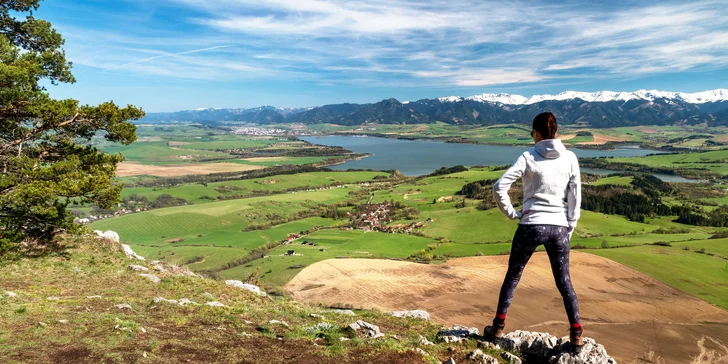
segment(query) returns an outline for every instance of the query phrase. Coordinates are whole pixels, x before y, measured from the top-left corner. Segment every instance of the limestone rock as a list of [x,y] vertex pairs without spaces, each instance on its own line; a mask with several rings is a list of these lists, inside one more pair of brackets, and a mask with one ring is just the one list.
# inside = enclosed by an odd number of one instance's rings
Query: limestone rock
[[148,279],[154,283],[158,283],[162,280],[153,274],[138,274],[141,276]]
[[458,343],[462,341],[466,341],[471,338],[479,336],[479,330],[476,328],[472,328],[456,325],[450,328],[442,330],[437,333],[437,341],[441,342],[450,343]]
[[289,324],[283,321],[277,320],[271,320],[267,323],[272,324],[278,324],[287,327],[289,327]]
[[128,304],[118,304],[114,306],[119,309],[132,309],[132,306]]
[[420,348],[415,348],[410,350],[423,356],[429,357],[431,355],[422,349]]
[[69,321],[66,319],[61,319],[57,321],[61,324],[67,324]]
[[95,230],[94,232],[98,237],[102,238],[114,243],[118,243],[120,242],[120,238],[118,234],[118,233],[115,232],[110,230],[103,232],[99,230]]
[[181,298],[178,302],[178,304],[182,306],[191,305],[199,305],[199,304],[186,298]]
[[121,244],[122,248],[125,254],[129,258],[138,260],[143,261],[145,261],[145,258],[138,255],[130,248],[130,246],[126,244]]
[[391,312],[391,315],[395,317],[399,317],[416,318],[423,319],[428,321],[430,320],[430,316],[428,312],[423,310],[410,310],[408,311],[397,311]]
[[5,294],[8,297],[17,297],[17,294],[11,291],[6,291]]
[[128,265],[127,268],[128,270],[135,271],[147,272],[151,270],[150,269],[146,267],[138,265]]
[[212,294],[205,292],[202,296],[207,299],[210,300],[215,300],[215,298]]
[[87,299],[102,299],[103,297],[99,295],[92,295],[90,296],[86,296]]
[[423,336],[420,336],[420,341],[418,342],[422,345],[427,346],[431,346],[436,344],[433,343]]
[[359,320],[349,325],[350,328],[357,332],[360,330],[366,336],[372,338],[377,338],[383,336],[378,326],[368,323],[362,320]]
[[47,297],[46,300],[51,301],[58,301],[59,299],[59,297],[51,296],[52,297]]
[[213,301],[211,302],[207,302],[206,305],[214,307],[227,307],[227,306],[217,301]]
[[513,354],[508,352],[502,352],[501,356],[507,363],[514,364],[522,364],[522,362],[520,358]]
[[603,345],[596,343],[592,338],[583,338],[584,345],[579,355],[571,353],[571,349],[568,337],[565,337],[560,340],[562,344],[557,347],[557,353],[551,356],[548,362],[552,364],[616,364],[616,361],[608,355],[606,350]]
[[355,316],[356,314],[352,310],[344,309],[334,309],[326,311],[342,315]]
[[524,355],[544,358],[548,357],[561,342],[561,340],[554,336],[547,333],[533,332],[518,330],[507,334],[502,338],[495,341],[505,349],[510,351],[517,350],[524,354]]
[[474,351],[469,354],[468,354],[467,358],[478,363],[485,364],[497,364],[499,363],[497,359],[491,356],[484,353],[479,349],[475,349]]
[[267,293],[261,291],[261,289],[257,286],[250,284],[244,283],[238,280],[227,280],[224,282],[228,285],[238,288],[244,289],[250,291],[259,295],[265,296],[266,294]]
[[155,297],[153,301],[155,302],[153,303],[163,303],[161,302],[167,303],[178,304],[178,301],[176,300],[167,299],[162,297]]

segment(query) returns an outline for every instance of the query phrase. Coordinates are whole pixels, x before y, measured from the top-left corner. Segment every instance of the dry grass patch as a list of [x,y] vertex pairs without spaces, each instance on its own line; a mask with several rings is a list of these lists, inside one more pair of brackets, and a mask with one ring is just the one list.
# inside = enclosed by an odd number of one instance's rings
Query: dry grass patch
[[195,164],[172,165],[166,166],[145,165],[131,162],[123,162],[118,164],[116,176],[122,177],[140,175],[148,175],[162,177],[173,177],[196,174],[206,174],[230,172],[245,171],[260,169],[265,168],[264,166],[249,165],[233,163],[217,163]]

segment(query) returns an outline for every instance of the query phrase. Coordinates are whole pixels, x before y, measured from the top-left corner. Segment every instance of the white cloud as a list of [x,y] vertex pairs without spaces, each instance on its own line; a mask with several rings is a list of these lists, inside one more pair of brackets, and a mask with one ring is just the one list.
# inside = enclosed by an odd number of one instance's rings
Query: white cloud
[[411,0],[294,0],[159,0],[164,4],[186,9],[180,20],[185,26],[177,32],[166,31],[155,37],[131,36],[123,32],[99,33],[72,32],[86,42],[69,42],[69,52],[77,49],[81,64],[117,72],[129,71],[162,76],[227,80],[241,78],[300,78],[324,84],[359,83],[367,82],[437,87],[474,87],[521,84],[604,77],[629,78],[665,72],[724,68],[728,65],[728,8],[723,1],[674,2],[658,4],[631,2],[608,3],[592,2],[541,3],[533,2],[474,2],[462,0],[423,2]]

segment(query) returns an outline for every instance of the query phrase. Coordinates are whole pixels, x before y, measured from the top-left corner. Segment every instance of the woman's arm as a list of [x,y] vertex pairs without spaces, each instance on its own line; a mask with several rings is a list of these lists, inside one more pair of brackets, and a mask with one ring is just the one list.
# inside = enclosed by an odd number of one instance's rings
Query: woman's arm
[[567,202],[568,206],[567,213],[567,219],[570,231],[574,230],[580,217],[581,193],[581,188],[580,169],[578,160],[575,156],[572,165],[572,170],[567,191]]
[[493,196],[501,211],[509,218],[513,220],[521,218],[521,212],[517,212],[511,203],[508,193],[509,188],[517,179],[521,177],[526,167],[526,159],[522,154],[515,163],[503,175],[493,186]]

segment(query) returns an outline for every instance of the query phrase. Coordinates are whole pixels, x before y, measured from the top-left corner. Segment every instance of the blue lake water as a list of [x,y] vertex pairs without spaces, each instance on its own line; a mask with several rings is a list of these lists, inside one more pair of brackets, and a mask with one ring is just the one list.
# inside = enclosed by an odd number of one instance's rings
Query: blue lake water
[[[318,145],[340,146],[357,153],[368,153],[372,156],[358,160],[350,161],[330,167],[336,170],[352,169],[398,170],[405,175],[412,176],[428,174],[441,167],[448,167],[458,165],[472,166],[479,165],[511,165],[525,151],[531,147],[525,146],[506,146],[448,143],[424,140],[404,140],[389,138],[345,136],[313,136],[299,138]],[[580,158],[609,156],[618,157],[632,157],[660,153],[659,151],[642,149],[637,147],[623,147],[613,150],[598,150],[570,148]],[[678,182],[691,181],[678,176],[664,175],[656,175],[664,180]],[[589,170],[590,173],[604,174],[615,173],[615,171],[595,170]]]

